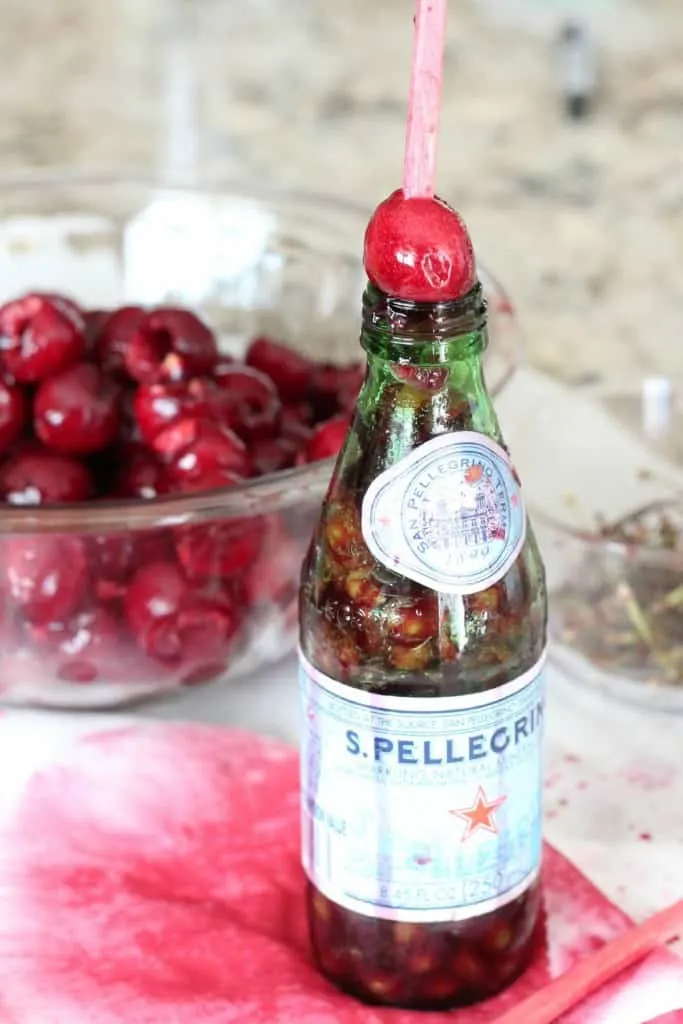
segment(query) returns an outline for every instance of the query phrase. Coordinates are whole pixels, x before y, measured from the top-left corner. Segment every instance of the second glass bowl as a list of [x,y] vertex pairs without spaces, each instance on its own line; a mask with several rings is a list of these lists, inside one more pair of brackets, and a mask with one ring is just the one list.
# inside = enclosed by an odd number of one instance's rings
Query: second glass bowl
[[668,391],[646,380],[602,385],[576,393],[553,382],[546,385],[545,398],[535,401],[533,431],[538,437],[535,450],[530,437],[524,453],[529,463],[524,476],[532,504],[531,513],[547,567],[550,601],[550,657],[571,680],[613,699],[662,711],[683,711],[683,468],[680,443],[681,414],[674,401],[653,410],[650,399]]

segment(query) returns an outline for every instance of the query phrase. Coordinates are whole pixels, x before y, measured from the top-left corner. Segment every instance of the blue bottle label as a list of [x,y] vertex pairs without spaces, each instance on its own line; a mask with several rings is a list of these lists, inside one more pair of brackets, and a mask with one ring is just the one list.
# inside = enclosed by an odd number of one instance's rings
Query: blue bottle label
[[440,698],[398,698],[366,693],[325,676],[299,655],[303,729],[301,758],[303,866],[309,878],[324,895],[345,908],[373,917],[410,922],[462,921],[493,911],[520,896],[538,876],[541,858],[542,744],[544,700],[544,657],[534,668],[502,686],[482,694]]
[[466,595],[486,589],[502,578],[517,559],[526,537],[526,512],[520,485],[508,456],[502,447],[485,435],[470,431],[461,431],[430,439],[373,479],[364,497],[362,508],[362,531],[367,546],[376,559],[399,574],[437,591]]

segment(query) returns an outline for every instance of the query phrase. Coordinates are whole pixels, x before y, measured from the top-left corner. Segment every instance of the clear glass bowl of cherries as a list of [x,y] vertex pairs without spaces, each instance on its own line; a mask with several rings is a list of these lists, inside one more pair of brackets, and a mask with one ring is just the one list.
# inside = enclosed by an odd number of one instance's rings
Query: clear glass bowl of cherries
[[[4,702],[63,707],[100,707],[130,702],[183,687],[249,674],[289,653],[296,641],[299,568],[363,377],[357,335],[363,279],[360,249],[367,216],[363,210],[323,197],[262,192],[225,183],[199,188],[166,187],[144,182],[39,176],[0,183],[0,696]],[[487,357],[488,383],[495,393],[507,383],[519,362],[520,342],[512,307],[502,288],[483,270],[489,302],[492,342]]]

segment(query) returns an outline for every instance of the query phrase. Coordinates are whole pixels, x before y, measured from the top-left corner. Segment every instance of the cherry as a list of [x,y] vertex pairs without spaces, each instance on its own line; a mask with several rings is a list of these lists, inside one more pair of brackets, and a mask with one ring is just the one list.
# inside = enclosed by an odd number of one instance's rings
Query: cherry
[[298,464],[315,462],[338,455],[344,443],[350,424],[350,417],[346,415],[339,415],[318,426],[313,433],[305,448],[297,460]]
[[59,504],[85,501],[92,496],[94,486],[90,472],[80,461],[48,451],[30,448],[24,451],[20,451],[6,461],[0,469],[0,494],[9,504],[30,506],[46,504]]
[[297,402],[306,399],[313,363],[290,347],[265,337],[260,337],[253,340],[247,350],[245,360],[248,366],[260,371],[272,380],[283,402]]
[[124,640],[118,618],[104,608],[97,607],[76,615],[64,623],[54,623],[46,628],[34,627],[30,629],[30,638],[33,645],[47,649],[55,663],[55,674],[62,681],[77,683],[89,683],[98,680],[105,681],[121,676],[121,660]]
[[246,446],[231,430],[206,420],[192,417],[184,417],[162,430],[154,439],[153,448],[167,468],[170,479],[182,484],[184,482],[195,484],[204,480],[217,470],[226,470],[239,476],[250,476],[251,466]]
[[111,490],[113,497],[126,498],[137,498],[149,500],[167,492],[168,484],[164,468],[155,453],[142,445],[131,443],[118,449],[118,471],[115,476]]
[[86,323],[87,314],[75,300],[63,294],[55,292],[34,292],[33,294],[58,304],[67,309],[72,316],[83,319],[84,323]]
[[171,538],[168,531],[159,529],[155,530],[147,529],[138,533],[126,531],[89,536],[85,539],[88,561],[93,579],[94,590],[99,600],[110,601],[121,598],[125,593],[127,582],[134,571],[144,564],[166,560],[173,551]]
[[311,399],[319,419],[326,419],[354,405],[364,377],[364,368],[359,362],[343,367],[324,362],[313,369],[310,383]]
[[151,445],[161,429],[183,417],[189,416],[210,419],[222,419],[226,397],[211,379],[195,378],[188,381],[168,382],[140,385],[136,391],[133,403],[134,413],[142,439]]
[[394,598],[387,603],[385,613],[386,632],[389,639],[399,641],[403,643],[413,643],[432,638],[438,634],[438,607],[433,595],[415,599]]
[[184,309],[168,307],[157,309],[146,314],[140,321],[124,352],[125,366],[130,377],[140,383],[152,383],[164,380],[179,381],[210,372],[219,357],[215,336],[194,314]]
[[346,576],[345,585],[346,592],[355,605],[370,608],[375,606],[380,600],[382,596],[382,585],[372,576],[368,567],[364,566],[349,570]]
[[255,475],[260,476],[286,469],[293,466],[300,446],[295,440],[287,437],[275,437],[253,440],[250,446],[250,454]]
[[466,226],[458,213],[442,200],[435,198],[406,198],[401,190],[397,190],[377,207],[367,227],[364,246],[364,263],[367,276],[374,285],[389,296],[417,302],[431,303],[457,300],[467,294],[476,282],[475,256]]
[[189,527],[179,534],[176,544],[177,555],[189,579],[211,579],[219,577],[238,576],[258,558],[262,543],[262,539],[257,524],[252,521],[238,520],[229,525],[217,524],[206,526]]
[[392,372],[395,378],[420,391],[433,393],[442,390],[448,381],[449,377],[449,371],[448,367],[428,366],[419,366],[397,363],[392,366]]
[[0,358],[11,375],[19,382],[30,383],[41,381],[81,359],[86,347],[85,323],[82,315],[74,303],[61,297],[35,293],[9,302],[0,308]]
[[338,405],[341,412],[351,416],[355,411],[360,390],[360,386],[356,386],[356,382],[350,380],[341,385],[338,395]]
[[363,539],[359,512],[353,503],[334,503],[328,507],[325,519],[325,529],[324,533],[327,544],[335,560],[347,569],[351,569],[366,564],[370,561],[370,556]]
[[86,340],[87,344],[86,347],[89,354],[93,349],[97,339],[105,322],[111,314],[105,310],[94,309],[81,311],[84,320]]
[[454,973],[461,981],[469,986],[479,990],[485,985],[487,969],[485,964],[475,955],[474,951],[467,948],[462,948],[456,952],[452,962],[452,969]]
[[244,581],[247,600],[250,605],[273,603],[281,606],[296,596],[303,555],[302,545],[287,537],[283,530],[279,530],[270,541],[267,554],[262,552],[260,559],[254,562],[247,570]]
[[41,626],[66,619],[75,612],[86,592],[88,585],[87,559],[83,542],[78,538],[69,536],[33,535],[7,538],[3,543],[1,574],[5,590],[28,622]]
[[36,393],[34,408],[34,422],[37,435],[50,448],[64,454],[85,454],[97,451],[105,447],[115,439],[118,429],[120,388],[96,366],[88,363],[78,363],[43,382]]
[[142,307],[136,305],[122,307],[104,316],[94,336],[93,349],[96,360],[106,372],[118,377],[127,377],[125,354],[146,313]]
[[300,403],[296,405],[284,405],[282,411],[280,425],[280,433],[283,438],[290,439],[296,442],[301,446],[309,440],[313,431],[312,424],[314,420],[313,408],[307,403]]
[[134,408],[137,388],[129,386],[123,386],[120,399],[119,440],[125,443],[138,443],[142,441],[142,435]]
[[120,598],[125,592],[125,585],[133,570],[139,566],[136,560],[136,551],[135,536],[130,532],[117,533],[89,536],[85,539],[87,555],[96,594],[101,600],[106,601]]
[[282,408],[278,393],[272,380],[263,373],[249,366],[232,365],[223,368],[218,382],[224,397],[223,418],[225,423],[246,441],[252,438],[271,437],[276,432]]
[[166,662],[181,663],[196,670],[198,666],[222,668],[230,649],[230,645],[240,623],[235,603],[225,591],[217,592],[189,583],[176,565],[169,562],[158,562],[146,565],[139,569],[129,585],[124,601],[126,620],[138,644],[145,653]]
[[229,470],[218,467],[213,467],[196,476],[171,476],[167,471],[162,479],[162,483],[167,493],[186,493],[205,492],[233,487],[243,482],[243,478]]
[[29,412],[29,404],[23,390],[10,381],[0,377],[0,452],[6,451],[17,439],[21,434],[27,421]]
[[177,531],[176,549],[178,558],[188,578],[197,580],[238,577],[257,560],[266,542],[266,525],[264,519],[241,519],[215,522],[204,525],[184,527]]
[[216,384],[220,386],[222,382],[223,375],[227,373],[231,373],[236,363],[234,357],[225,353],[221,353],[211,370],[211,377]]

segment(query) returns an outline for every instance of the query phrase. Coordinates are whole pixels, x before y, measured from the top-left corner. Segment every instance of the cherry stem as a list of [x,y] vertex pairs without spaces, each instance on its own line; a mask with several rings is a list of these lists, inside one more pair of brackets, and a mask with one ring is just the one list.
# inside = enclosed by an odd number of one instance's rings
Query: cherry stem
[[683,901],[679,901],[613,940],[545,987],[520,1003],[511,1010],[496,1018],[494,1024],[552,1024],[587,997],[622,971],[643,959],[657,947],[679,938],[683,930]]
[[447,0],[417,0],[405,148],[403,190],[406,198],[432,198],[435,192],[436,162],[440,118],[446,23]]

